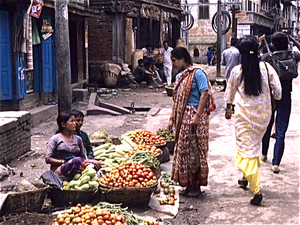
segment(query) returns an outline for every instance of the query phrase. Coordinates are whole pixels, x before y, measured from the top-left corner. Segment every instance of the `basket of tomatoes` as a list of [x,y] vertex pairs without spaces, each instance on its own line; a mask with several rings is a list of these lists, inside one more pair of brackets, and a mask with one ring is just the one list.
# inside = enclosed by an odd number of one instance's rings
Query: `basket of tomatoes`
[[53,225],[68,224],[73,224],[100,225],[104,224],[119,225],[125,225],[126,223],[126,218],[118,213],[114,212],[110,212],[110,211],[106,209],[102,209],[98,206],[94,206],[88,205],[82,206],[79,202],[77,205],[72,207],[65,212],[66,213],[61,213],[57,215],[57,216],[53,221]]
[[160,147],[166,145],[166,142],[164,138],[157,134],[147,130],[142,129],[138,129],[129,133],[129,136],[130,140],[137,144],[144,145],[154,146],[153,145]]
[[99,187],[102,192],[103,196],[108,202],[113,203],[121,203],[126,206],[142,206],[147,205],[150,199],[151,193],[156,189],[157,183],[157,179],[153,172],[150,168],[146,168],[145,166],[138,162],[131,162],[129,161],[112,169],[111,172],[107,173],[100,179],[100,183]]

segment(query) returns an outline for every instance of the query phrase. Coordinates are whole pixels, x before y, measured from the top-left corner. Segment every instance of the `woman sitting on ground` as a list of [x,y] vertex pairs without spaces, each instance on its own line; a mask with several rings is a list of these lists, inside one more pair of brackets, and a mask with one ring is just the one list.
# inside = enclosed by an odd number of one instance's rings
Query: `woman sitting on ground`
[[76,128],[76,123],[74,115],[68,112],[61,112],[57,118],[58,129],[55,135],[51,137],[47,147],[47,151],[45,159],[46,163],[51,165],[50,169],[59,175],[72,178],[77,172],[82,172],[85,168],[85,162],[86,156],[85,151],[82,140],[78,135],[74,135]]

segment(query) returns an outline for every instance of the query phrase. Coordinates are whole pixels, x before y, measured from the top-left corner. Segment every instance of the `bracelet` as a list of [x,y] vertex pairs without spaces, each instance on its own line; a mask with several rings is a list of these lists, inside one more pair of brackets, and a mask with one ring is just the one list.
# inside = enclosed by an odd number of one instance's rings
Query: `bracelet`
[[227,112],[232,111],[233,108],[231,104],[229,109],[227,104],[226,111]]
[[196,115],[198,115],[200,117],[201,116],[196,110]]

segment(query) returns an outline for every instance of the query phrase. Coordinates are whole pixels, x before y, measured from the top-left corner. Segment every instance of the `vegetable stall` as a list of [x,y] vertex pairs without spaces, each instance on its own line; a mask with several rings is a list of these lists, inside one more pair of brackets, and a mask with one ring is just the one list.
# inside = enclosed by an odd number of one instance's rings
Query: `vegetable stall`
[[128,224],[159,224],[155,220],[147,219],[142,219],[127,210],[126,206],[133,207],[147,206],[151,197],[160,197],[160,193],[164,196],[165,200],[156,199],[156,203],[174,205],[176,200],[175,195],[175,189],[161,175],[160,165],[163,161],[163,152],[167,150],[169,155],[169,150],[165,147],[167,142],[164,137],[156,133],[141,129],[126,132],[119,137],[117,141],[112,142],[103,128],[102,130],[92,135],[93,139],[101,138],[105,138],[105,143],[99,144],[96,140],[97,145],[93,149],[95,159],[101,161],[101,167],[96,169],[93,164],[88,164],[82,172],[78,173],[69,180],[59,181],[60,185],[59,188],[52,186],[47,183],[49,196],[52,204],[52,209],[59,208],[65,208],[67,209],[54,214],[53,225],[64,224],[70,224],[74,225],[85,224],[100,225],[113,224],[117,225]]

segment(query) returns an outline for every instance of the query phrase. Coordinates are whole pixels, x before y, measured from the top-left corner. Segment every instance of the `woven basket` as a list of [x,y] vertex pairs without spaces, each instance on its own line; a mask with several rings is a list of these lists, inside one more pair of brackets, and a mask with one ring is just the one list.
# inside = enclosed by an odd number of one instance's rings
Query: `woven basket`
[[106,201],[110,203],[122,203],[122,206],[130,206],[134,207],[139,206],[143,206],[147,205],[150,199],[151,193],[156,189],[157,185],[157,184],[153,185],[149,187],[127,187],[117,188],[105,185],[100,183],[99,187],[102,192],[102,194]]
[[155,147],[162,149],[160,150],[162,151],[161,158],[158,160],[162,163],[167,162],[170,160],[170,155],[168,147],[166,147],[166,143],[165,145],[160,145]]
[[38,213],[31,213],[25,212],[27,213],[13,214],[9,214],[4,216],[0,218],[0,225],[31,225],[36,224],[51,225],[53,224],[53,220],[55,217],[56,216],[46,214]]
[[175,143],[175,141],[166,141],[166,145],[169,150],[169,153],[173,155],[174,151]]
[[168,96],[173,96],[173,87],[165,86],[166,91]]
[[49,188],[49,196],[51,200],[53,206],[57,207],[68,206],[76,205],[78,203],[89,203],[93,200],[97,199],[99,197],[97,193],[98,189],[78,190],[62,190],[55,188]]
[[103,71],[105,72],[102,72],[105,85],[106,85],[106,87],[110,88],[114,88],[116,86],[118,79],[119,76],[118,75],[108,71]]
[[[37,184],[33,184],[38,188],[37,190],[29,191],[15,192],[9,193],[6,199],[0,212],[1,216],[5,214],[11,213],[28,212],[39,212],[41,209],[44,203],[47,194],[48,186],[38,183]],[[0,188],[1,192],[2,193],[6,193],[13,190],[15,186],[13,185],[7,185],[9,186],[4,186]]]
[[161,171],[160,167],[156,167],[158,168],[150,168],[156,177],[158,179],[159,179],[161,175]]

